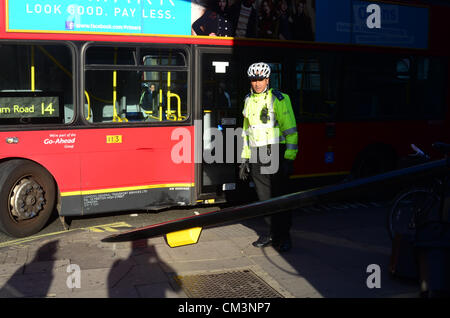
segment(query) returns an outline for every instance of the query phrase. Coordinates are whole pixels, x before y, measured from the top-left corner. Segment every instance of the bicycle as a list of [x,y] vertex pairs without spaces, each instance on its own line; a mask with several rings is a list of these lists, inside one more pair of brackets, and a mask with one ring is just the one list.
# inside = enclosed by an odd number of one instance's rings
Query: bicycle
[[[429,185],[424,187],[415,186],[399,194],[394,201],[394,203],[388,214],[387,227],[391,241],[398,234],[413,237],[415,236],[417,228],[427,222],[445,220],[447,211],[445,202],[446,198],[450,196],[446,191],[450,175],[450,170],[442,176],[434,177]],[[444,155],[448,161],[450,150],[450,145],[436,141],[432,146]],[[411,146],[416,153],[408,157],[415,158],[424,162],[430,161],[430,157],[413,144]]]

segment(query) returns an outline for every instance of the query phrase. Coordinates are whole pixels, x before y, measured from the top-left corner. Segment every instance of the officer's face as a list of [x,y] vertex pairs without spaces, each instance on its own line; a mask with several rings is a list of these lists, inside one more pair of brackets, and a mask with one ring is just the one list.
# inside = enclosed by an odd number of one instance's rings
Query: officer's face
[[253,79],[255,80],[251,80],[251,86],[254,92],[258,94],[265,91],[269,83],[269,79]]
[[219,8],[223,11],[224,11],[227,5],[227,1],[225,0],[219,0],[218,2]]

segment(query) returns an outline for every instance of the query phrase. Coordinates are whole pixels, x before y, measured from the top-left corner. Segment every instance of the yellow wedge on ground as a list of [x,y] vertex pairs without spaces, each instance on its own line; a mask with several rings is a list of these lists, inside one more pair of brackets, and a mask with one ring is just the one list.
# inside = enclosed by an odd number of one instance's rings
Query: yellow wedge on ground
[[197,243],[202,229],[201,227],[196,227],[190,229],[178,231],[166,234],[166,238],[167,242],[170,247],[175,247],[193,244]]

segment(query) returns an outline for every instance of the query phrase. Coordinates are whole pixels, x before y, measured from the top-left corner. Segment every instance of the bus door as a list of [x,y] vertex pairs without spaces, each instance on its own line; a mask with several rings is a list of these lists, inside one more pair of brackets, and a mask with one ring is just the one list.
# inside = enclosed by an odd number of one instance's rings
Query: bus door
[[197,125],[201,127],[202,140],[197,148],[197,157],[201,153],[201,164],[197,165],[197,180],[200,185],[197,195],[199,199],[211,197],[211,193],[226,195],[227,191],[232,191],[236,189],[237,171],[237,160],[240,156],[241,148],[241,130],[237,127],[242,127],[241,120],[242,98],[240,98],[239,75],[240,70],[237,59],[233,54],[232,49],[226,48],[197,48],[196,57],[197,61],[196,82],[196,89]]

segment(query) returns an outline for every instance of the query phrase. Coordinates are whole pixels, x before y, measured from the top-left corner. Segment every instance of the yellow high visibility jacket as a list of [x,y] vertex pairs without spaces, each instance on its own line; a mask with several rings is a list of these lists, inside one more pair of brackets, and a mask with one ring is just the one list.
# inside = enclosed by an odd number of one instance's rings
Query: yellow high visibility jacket
[[[244,119],[243,126],[243,149],[240,157],[244,159],[249,159],[251,155],[251,151],[250,147],[259,147],[271,144],[284,143],[286,147],[284,158],[291,160],[295,160],[298,150],[298,135],[296,122],[289,96],[273,89],[267,91],[259,94],[250,94],[246,96],[243,112]],[[267,114],[267,116],[261,115],[263,113]]]

